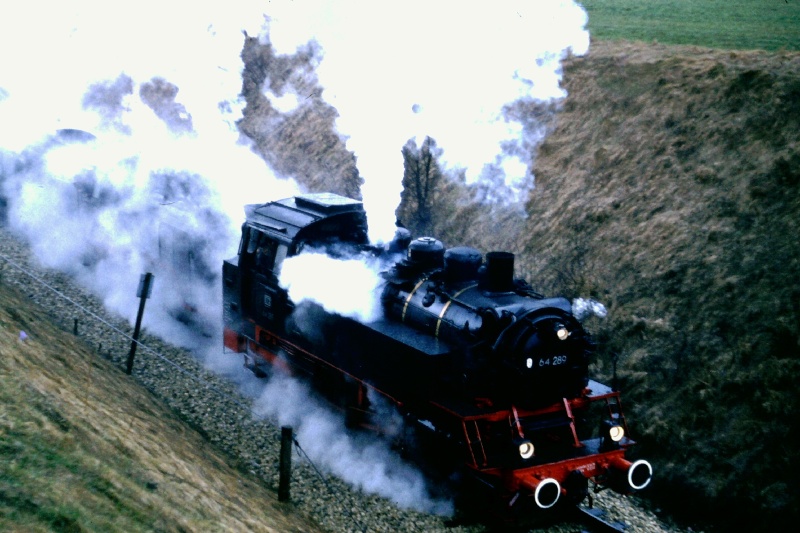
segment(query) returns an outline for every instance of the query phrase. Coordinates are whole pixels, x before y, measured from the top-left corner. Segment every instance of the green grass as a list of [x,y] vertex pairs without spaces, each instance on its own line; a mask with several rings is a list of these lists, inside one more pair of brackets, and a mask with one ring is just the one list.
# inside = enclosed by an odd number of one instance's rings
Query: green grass
[[[293,509],[279,504],[273,491],[230,463],[197,432],[182,423],[179,417],[109,362],[102,359],[77,337],[50,323],[50,312],[32,304],[29,300],[0,282],[0,532],[44,533],[49,532],[256,531],[318,531],[317,527]],[[22,326],[30,337],[22,343],[17,335]]]
[[593,38],[605,40],[628,40],[731,49],[800,50],[800,0],[578,0],[585,8],[589,16],[588,28]]

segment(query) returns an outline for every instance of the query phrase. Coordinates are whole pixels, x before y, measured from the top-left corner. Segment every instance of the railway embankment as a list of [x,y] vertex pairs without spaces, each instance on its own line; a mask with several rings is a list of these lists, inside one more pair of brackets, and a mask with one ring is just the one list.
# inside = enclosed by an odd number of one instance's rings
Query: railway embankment
[[[194,530],[307,531],[417,531],[480,532],[481,525],[453,525],[447,518],[399,508],[385,499],[358,491],[295,454],[290,503],[277,503],[280,429],[268,421],[253,418],[249,400],[226,379],[207,370],[192,354],[144,333],[132,376],[124,375],[132,328],[127,319],[106,313],[98,299],[84,291],[63,274],[38,267],[24,244],[2,229],[0,233],[0,345],[2,349],[3,411],[0,424],[3,445],[0,523],[12,529],[51,530],[67,524],[83,530]],[[614,519],[628,523],[630,532],[678,531],[630,499],[603,492],[594,501]],[[583,527],[575,522],[550,526],[546,531],[575,531]]]

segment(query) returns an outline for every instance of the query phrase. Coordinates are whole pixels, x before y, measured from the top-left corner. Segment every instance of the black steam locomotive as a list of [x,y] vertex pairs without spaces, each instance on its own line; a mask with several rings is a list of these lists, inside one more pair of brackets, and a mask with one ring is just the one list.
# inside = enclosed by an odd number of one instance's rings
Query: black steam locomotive
[[[309,380],[318,392],[343,410],[348,426],[370,427],[391,437],[409,455],[459,479],[458,487],[491,509],[505,516],[519,516],[584,500],[592,483],[596,489],[608,487],[624,493],[644,488],[650,481],[653,467],[645,460],[630,462],[624,456],[631,445],[618,391],[588,379],[588,366],[596,348],[565,298],[544,298],[523,281],[514,278],[514,255],[503,252],[482,253],[467,247],[445,248],[439,240],[425,237],[414,240],[402,229],[388,247],[379,249],[368,245],[366,215],[360,202],[333,194],[308,194],[265,204],[248,206],[238,256],[223,263],[225,348],[244,355],[245,366],[261,376],[280,369]],[[381,297],[382,317],[367,323],[329,312],[313,302],[292,302],[278,280],[284,260],[309,248],[337,257],[365,255],[385,261]],[[405,422],[399,428],[385,422],[386,407]]]

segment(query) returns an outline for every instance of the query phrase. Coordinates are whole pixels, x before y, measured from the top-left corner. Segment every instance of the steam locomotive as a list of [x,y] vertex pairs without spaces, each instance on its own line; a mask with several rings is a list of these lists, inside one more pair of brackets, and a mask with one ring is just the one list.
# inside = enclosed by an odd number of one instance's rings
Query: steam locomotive
[[[225,351],[243,355],[245,366],[262,377],[279,369],[303,378],[342,411],[349,427],[372,427],[392,439],[402,451],[457,482],[459,492],[484,505],[488,511],[505,516],[523,517],[581,502],[588,496],[590,481],[596,490],[609,487],[623,493],[644,489],[651,481],[652,467],[646,460],[626,460],[626,450],[632,445],[618,392],[588,378],[588,366],[597,349],[565,298],[545,298],[514,276],[514,254],[499,252],[482,253],[467,247],[445,248],[441,241],[426,237],[414,239],[401,228],[390,245],[378,249],[368,243],[366,215],[361,202],[333,194],[308,194],[260,205],[248,205],[238,255],[223,262]],[[315,302],[293,302],[279,282],[283,261],[310,249],[336,257],[364,256],[383,261],[380,319],[365,322],[328,312]]]

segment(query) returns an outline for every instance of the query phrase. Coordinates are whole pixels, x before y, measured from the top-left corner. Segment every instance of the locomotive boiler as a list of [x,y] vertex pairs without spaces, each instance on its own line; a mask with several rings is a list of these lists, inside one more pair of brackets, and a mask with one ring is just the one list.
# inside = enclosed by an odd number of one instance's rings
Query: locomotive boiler
[[[372,428],[385,435],[428,470],[456,480],[459,494],[499,515],[520,518],[583,501],[591,485],[597,490],[607,487],[626,493],[644,488],[651,481],[652,467],[646,460],[626,460],[626,452],[632,445],[618,392],[589,378],[589,365],[597,349],[565,298],[545,298],[514,275],[514,255],[506,252],[481,253],[469,247],[446,248],[439,240],[428,237],[413,239],[402,229],[386,249],[368,244],[366,215],[361,202],[333,194],[308,194],[260,205],[247,206],[238,256],[223,262],[225,349],[243,356],[245,366],[260,376],[279,370],[308,380],[317,392],[343,411],[348,426]],[[380,317],[365,322],[326,311],[313,301],[293,302],[279,280],[284,259],[310,250],[336,257],[364,257],[383,262]],[[403,419],[400,428],[385,421]],[[395,416],[386,418],[387,405]]]

